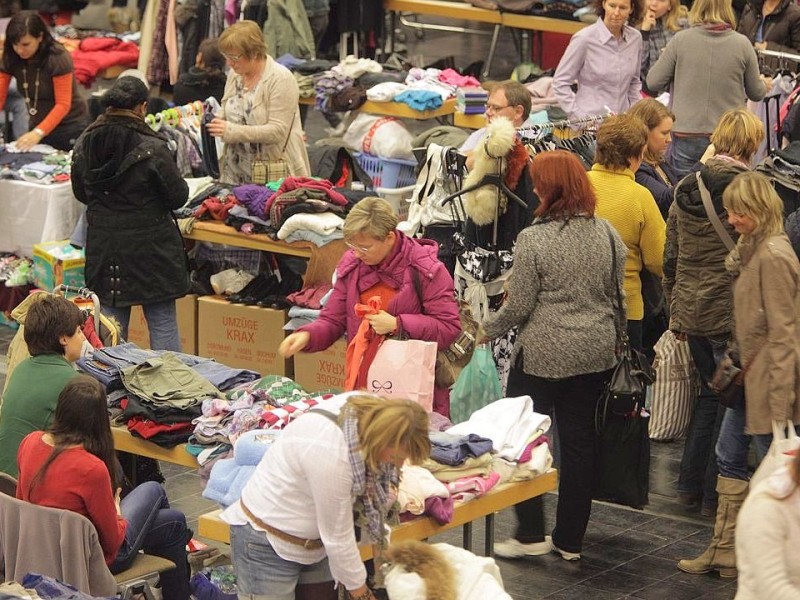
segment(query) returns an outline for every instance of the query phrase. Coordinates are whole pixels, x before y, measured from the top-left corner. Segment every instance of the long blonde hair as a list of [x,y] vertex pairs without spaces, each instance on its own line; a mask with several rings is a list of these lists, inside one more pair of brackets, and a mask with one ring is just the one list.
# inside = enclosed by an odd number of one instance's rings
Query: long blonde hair
[[738,215],[745,215],[754,220],[755,228],[751,234],[741,236],[740,241],[745,242],[745,238],[751,237],[757,240],[762,240],[774,235],[784,233],[783,203],[771,184],[768,178],[758,172],[748,171],[736,176],[726,188],[723,193],[723,205],[728,211]]

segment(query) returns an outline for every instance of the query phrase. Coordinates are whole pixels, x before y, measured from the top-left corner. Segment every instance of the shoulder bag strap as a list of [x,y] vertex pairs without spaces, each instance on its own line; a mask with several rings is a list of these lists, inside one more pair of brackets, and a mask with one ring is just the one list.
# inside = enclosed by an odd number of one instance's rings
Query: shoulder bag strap
[[617,257],[616,244],[611,229],[610,225],[606,223],[607,232],[611,248],[612,262],[612,266],[611,275],[616,296],[617,302],[615,323],[617,336],[618,340],[627,345],[628,341],[627,336],[627,330],[625,326],[626,320],[623,306],[622,297],[620,291],[621,283],[617,267]]
[[702,179],[700,172],[695,173],[699,191],[707,215],[712,225],[723,243],[730,252],[735,246],[735,242],[724,227],[713,206],[711,196]]

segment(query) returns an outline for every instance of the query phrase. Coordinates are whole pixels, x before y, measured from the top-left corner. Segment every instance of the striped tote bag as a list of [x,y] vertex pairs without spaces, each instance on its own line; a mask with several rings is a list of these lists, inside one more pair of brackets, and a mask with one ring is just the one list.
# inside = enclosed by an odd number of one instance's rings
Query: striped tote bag
[[654,347],[655,353],[654,369],[656,373],[656,380],[652,387],[652,396],[650,408],[651,416],[649,427],[649,438],[656,441],[668,441],[684,438],[688,431],[698,390],[699,380],[691,355],[687,341],[678,340],[672,332],[667,329]]

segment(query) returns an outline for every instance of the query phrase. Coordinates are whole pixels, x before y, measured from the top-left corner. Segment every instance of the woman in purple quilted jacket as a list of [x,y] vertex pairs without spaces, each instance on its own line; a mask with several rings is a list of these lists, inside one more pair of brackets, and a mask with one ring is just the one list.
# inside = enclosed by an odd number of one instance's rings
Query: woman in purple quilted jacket
[[[356,304],[365,304],[372,296],[379,296],[384,310],[366,317],[375,333],[400,338],[437,342],[439,349],[445,349],[455,340],[461,329],[458,307],[455,300],[453,279],[437,257],[438,245],[430,240],[409,238],[397,229],[398,219],[390,204],[381,198],[372,197],[361,200],[348,214],[343,227],[344,238],[349,249],[338,264],[333,292],[318,319],[289,335],[280,345],[279,352],[286,358],[301,351],[314,352],[326,349],[345,334],[348,341],[353,339],[361,322],[354,309]],[[449,417],[449,389],[436,387],[434,395],[434,411]]]

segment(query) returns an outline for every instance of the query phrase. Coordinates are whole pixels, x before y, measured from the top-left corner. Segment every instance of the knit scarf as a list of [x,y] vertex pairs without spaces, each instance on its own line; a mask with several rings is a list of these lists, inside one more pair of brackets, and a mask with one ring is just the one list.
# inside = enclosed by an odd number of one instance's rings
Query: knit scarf
[[400,476],[400,470],[393,464],[381,464],[380,470],[376,473],[366,467],[358,436],[358,425],[357,416],[353,408],[345,406],[341,425],[348,448],[349,460],[353,475],[352,494],[353,498],[355,526],[365,528],[376,545],[382,550],[388,545],[387,523],[394,524],[398,522],[398,506],[396,501]]

